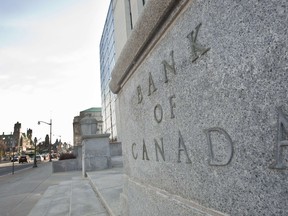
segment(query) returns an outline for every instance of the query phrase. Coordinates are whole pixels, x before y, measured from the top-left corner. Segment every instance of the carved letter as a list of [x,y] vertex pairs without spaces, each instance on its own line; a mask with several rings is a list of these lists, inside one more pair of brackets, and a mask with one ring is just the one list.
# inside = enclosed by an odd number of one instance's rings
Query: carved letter
[[[233,145],[232,140],[228,134],[224,129],[218,127],[214,127],[206,130],[204,130],[204,132],[206,135],[207,140],[208,144],[209,151],[210,157],[209,165],[219,166],[223,166],[229,164],[232,158],[233,154]],[[228,151],[226,156],[224,160],[220,162],[215,160],[214,156],[213,147],[211,140],[211,134],[212,132],[216,132],[224,135],[224,136],[228,142]]]
[[196,31],[194,36],[194,31],[187,35],[188,40],[189,39],[191,47],[192,59],[192,63],[196,61],[200,56],[204,54],[208,51],[210,50],[210,48],[206,48],[201,45],[196,43],[197,37],[201,24],[201,22],[195,29]]
[[136,143],[133,143],[132,146],[132,155],[135,160],[136,160],[138,156],[138,152],[136,155],[136,157],[134,153],[134,148],[136,145]]
[[151,73],[149,73],[149,89],[148,96],[152,95],[151,94],[151,86],[153,87],[153,91],[154,93],[157,89],[154,84],[154,81],[153,81]]
[[[277,142],[275,152],[275,161],[270,166],[270,168],[275,169],[286,169],[288,168],[287,165],[283,164],[283,148],[288,146],[288,142],[287,138],[288,132],[288,119],[287,117],[279,107],[278,109],[278,131]],[[286,140],[284,135],[284,134],[286,134]]]
[[176,97],[174,96],[176,95],[173,95],[169,97],[170,106],[171,114],[171,119],[174,118],[175,118],[174,111],[173,113],[173,108],[177,107],[176,106],[176,104],[171,100]]
[[162,157],[163,161],[165,161],[164,149],[163,142],[163,138],[160,139],[161,141],[162,148],[161,149],[156,139],[154,139],[155,145],[156,157],[156,161],[159,161],[158,156],[158,149]]
[[[159,104],[157,104],[154,109],[154,117],[158,124],[159,123],[162,121],[163,114],[163,111],[161,105]],[[157,117],[156,111],[159,110],[160,114],[161,115]]]
[[144,139],[143,140],[143,158],[141,159],[145,160],[145,154],[146,156],[146,160],[149,160],[149,157],[148,156],[146,147]]
[[179,138],[178,153],[178,161],[176,162],[181,163],[180,156],[181,151],[184,151],[186,155],[187,158],[186,163],[188,164],[192,163],[190,159],[185,145],[184,142],[183,138],[180,132],[180,129],[179,132]]
[[141,92],[141,88],[140,84],[137,88],[138,98],[138,103],[139,105],[142,101],[143,99],[142,90]]
[[174,59],[173,50],[172,50],[170,54],[172,61],[172,65],[168,64],[168,62],[164,60],[163,59],[162,63],[164,67],[165,83],[169,82],[168,81],[167,73],[167,69],[171,72],[173,72],[176,76],[176,72]]

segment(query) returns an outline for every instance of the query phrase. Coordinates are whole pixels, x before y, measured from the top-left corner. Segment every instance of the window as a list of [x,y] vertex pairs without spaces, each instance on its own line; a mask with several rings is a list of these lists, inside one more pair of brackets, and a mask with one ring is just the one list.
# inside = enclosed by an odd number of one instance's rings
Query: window
[[131,4],[130,0],[128,0],[129,8],[130,21],[131,29],[133,29],[133,24],[132,17]]

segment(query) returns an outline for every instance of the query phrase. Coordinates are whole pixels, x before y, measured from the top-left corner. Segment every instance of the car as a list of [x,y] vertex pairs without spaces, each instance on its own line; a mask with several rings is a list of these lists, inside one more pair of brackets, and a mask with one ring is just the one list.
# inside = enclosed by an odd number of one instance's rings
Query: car
[[0,159],[3,161],[9,161],[9,157],[5,156]]
[[39,162],[43,161],[44,160],[42,156],[40,155],[36,155],[36,161]]
[[21,155],[19,159],[19,163],[24,163],[24,162],[28,163],[28,160],[26,155]]
[[29,163],[33,161],[32,160],[30,156],[28,155],[24,155],[20,156],[18,161],[20,162],[18,163],[24,163],[25,162]]
[[11,158],[11,162],[15,162],[18,161],[18,156],[13,156],[15,157]]
[[[36,162],[40,162],[45,160],[44,159],[41,155],[36,155]],[[31,161],[34,162],[35,155],[34,157],[34,154],[31,158]]]

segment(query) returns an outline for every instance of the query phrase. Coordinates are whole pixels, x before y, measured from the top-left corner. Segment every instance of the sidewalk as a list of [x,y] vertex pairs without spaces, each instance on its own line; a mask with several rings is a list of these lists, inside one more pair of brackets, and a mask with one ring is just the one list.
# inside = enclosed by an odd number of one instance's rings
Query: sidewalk
[[[122,191],[122,174],[123,170],[122,163],[122,157],[112,158],[112,167],[113,168],[99,171],[87,172],[87,178],[82,177],[82,171],[72,172],[62,172],[59,176],[59,173],[52,174],[51,178],[61,178],[66,179],[55,185],[48,188],[40,199],[30,212],[28,216],[90,216],[94,215],[99,216],[120,215],[120,194]],[[71,180],[67,180],[68,176],[71,176]]]
[[111,216],[116,216],[121,215],[120,200],[120,195],[122,191],[123,185],[123,168],[119,167],[115,167],[115,168],[94,172],[89,172],[87,173],[87,177],[89,180],[92,187],[99,197],[103,205]]

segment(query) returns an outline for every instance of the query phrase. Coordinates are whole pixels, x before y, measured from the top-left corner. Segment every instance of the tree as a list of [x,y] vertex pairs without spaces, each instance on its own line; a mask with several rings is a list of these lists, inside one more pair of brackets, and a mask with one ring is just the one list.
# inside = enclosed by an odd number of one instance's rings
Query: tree
[[7,148],[6,144],[5,144],[4,140],[1,139],[0,142],[0,157],[4,156],[5,155],[5,151]]

